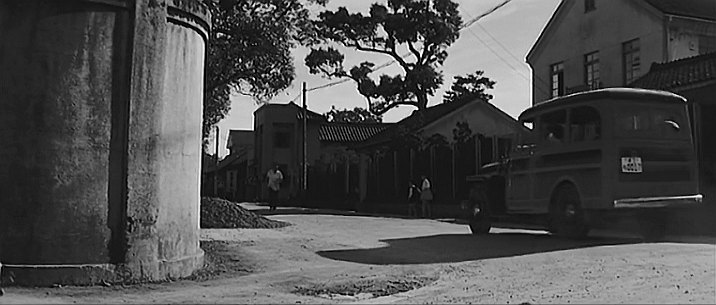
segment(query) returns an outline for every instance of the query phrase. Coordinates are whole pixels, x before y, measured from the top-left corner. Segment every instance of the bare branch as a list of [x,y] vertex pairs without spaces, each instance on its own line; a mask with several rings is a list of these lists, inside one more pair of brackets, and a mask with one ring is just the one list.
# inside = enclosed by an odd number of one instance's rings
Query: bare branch
[[420,62],[422,57],[418,50],[415,47],[412,41],[408,41],[407,44],[409,49],[413,54],[416,58],[416,62]]

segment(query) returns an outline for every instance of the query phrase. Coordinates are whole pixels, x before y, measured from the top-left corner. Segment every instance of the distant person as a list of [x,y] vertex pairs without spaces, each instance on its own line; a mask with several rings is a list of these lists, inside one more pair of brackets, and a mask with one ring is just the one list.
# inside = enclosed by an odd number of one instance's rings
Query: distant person
[[413,217],[418,217],[418,212],[417,207],[418,203],[420,200],[420,196],[421,192],[419,187],[414,183],[411,181],[407,184],[409,185],[408,194],[408,216]]
[[420,198],[422,203],[421,207],[422,211],[422,217],[427,218],[432,217],[431,209],[431,205],[433,198],[433,193],[431,187],[431,182],[424,174],[421,178],[421,187]]
[[278,202],[278,197],[280,189],[280,185],[282,182],[284,177],[280,170],[278,165],[274,165],[274,167],[269,170],[266,175],[269,195],[269,202],[270,210],[276,210],[277,200]]

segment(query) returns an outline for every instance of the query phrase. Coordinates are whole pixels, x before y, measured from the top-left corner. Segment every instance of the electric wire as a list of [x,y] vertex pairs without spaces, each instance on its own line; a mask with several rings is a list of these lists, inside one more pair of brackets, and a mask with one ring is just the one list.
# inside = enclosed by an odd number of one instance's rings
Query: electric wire
[[[487,11],[475,17],[473,17],[463,24],[458,30],[461,31],[467,29],[479,40],[494,54],[514,71],[523,78],[529,81],[526,77],[505,60],[476,34],[472,31],[469,27],[481,19],[493,13],[513,0],[504,0],[504,1]],[[314,87],[307,88],[305,92],[309,92],[335,86],[352,81],[352,78],[345,78]],[[392,65],[397,62],[394,60],[390,60],[374,68],[371,72],[375,72]],[[413,54],[409,52],[401,55],[401,58],[405,58]],[[293,102],[301,96],[299,95],[291,101]],[[514,54],[510,56],[514,58]]]

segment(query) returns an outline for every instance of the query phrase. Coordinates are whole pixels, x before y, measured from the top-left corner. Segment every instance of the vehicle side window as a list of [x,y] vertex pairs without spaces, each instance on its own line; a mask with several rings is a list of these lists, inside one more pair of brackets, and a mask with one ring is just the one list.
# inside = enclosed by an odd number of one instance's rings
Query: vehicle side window
[[577,107],[571,110],[570,123],[570,137],[572,142],[591,141],[601,139],[601,118],[597,109],[587,106],[580,106],[582,107]]
[[617,135],[624,137],[674,138],[680,138],[685,139],[690,136],[690,130],[685,107],[680,105],[674,105],[670,106],[666,105],[655,106],[637,105],[632,105],[629,107],[625,107],[616,113],[617,129]]
[[521,132],[517,133],[517,142],[514,148],[518,151],[528,149],[534,148],[536,142],[535,135],[536,131],[533,129],[534,125],[534,121],[533,118],[526,118],[520,122],[524,128]]
[[543,142],[548,143],[560,143],[564,142],[566,134],[566,110],[560,110],[554,112],[548,113],[541,116],[540,123],[540,136]]

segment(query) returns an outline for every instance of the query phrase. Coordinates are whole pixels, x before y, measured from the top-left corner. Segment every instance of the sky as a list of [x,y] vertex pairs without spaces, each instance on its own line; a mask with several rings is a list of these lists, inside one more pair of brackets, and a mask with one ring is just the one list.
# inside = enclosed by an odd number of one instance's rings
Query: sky
[[[460,32],[460,37],[448,50],[449,56],[441,68],[444,79],[443,86],[430,99],[428,106],[441,103],[443,94],[452,84],[454,76],[463,76],[482,69],[485,76],[496,82],[494,89],[487,91],[495,97],[490,102],[503,111],[516,118],[520,113],[531,105],[531,70],[524,59],[561,0],[512,0],[505,5]],[[306,82],[308,90],[306,101],[308,109],[318,113],[326,113],[334,106],[339,109],[367,108],[367,101],[357,90],[353,81],[318,89],[311,90],[336,81],[310,74],[303,61],[308,52],[306,48],[298,48],[293,51],[296,76],[292,86],[277,95],[269,102],[285,104],[291,101],[301,106],[301,93],[302,83]],[[253,112],[261,106],[249,97],[234,94],[229,115],[218,124],[220,132],[219,155],[222,157],[228,154],[226,147],[229,130],[253,130]],[[490,10],[506,0],[452,0],[459,4],[459,12],[465,22]],[[360,62],[368,60],[380,65],[391,61],[387,56],[347,50],[345,54],[347,69]],[[367,12],[372,3],[386,1],[374,0],[330,0],[327,8],[333,10],[344,5],[350,12]],[[390,110],[383,115],[383,122],[396,122],[409,115],[416,107],[401,106]],[[395,75],[401,70],[395,65],[377,71],[376,76],[383,74]],[[316,13],[326,9],[318,6],[310,6],[310,10]],[[212,138],[209,152],[213,154],[215,145]]]

